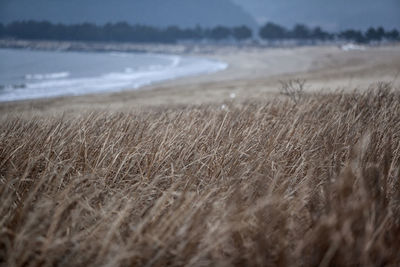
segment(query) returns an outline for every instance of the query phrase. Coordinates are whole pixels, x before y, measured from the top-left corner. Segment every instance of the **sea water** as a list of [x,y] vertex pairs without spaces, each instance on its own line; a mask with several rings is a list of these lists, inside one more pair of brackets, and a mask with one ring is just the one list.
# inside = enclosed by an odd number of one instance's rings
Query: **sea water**
[[173,79],[180,77],[217,72],[226,68],[227,64],[221,62],[199,58],[170,55],[130,53],[71,52],[55,51],[43,51],[0,49],[0,102],[29,99],[46,98],[70,95],[79,95],[133,90],[157,82]]

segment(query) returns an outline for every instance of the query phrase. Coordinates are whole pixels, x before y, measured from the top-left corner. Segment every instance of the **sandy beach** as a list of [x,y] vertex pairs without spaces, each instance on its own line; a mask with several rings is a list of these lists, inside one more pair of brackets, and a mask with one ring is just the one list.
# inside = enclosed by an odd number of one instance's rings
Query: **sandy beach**
[[339,46],[331,46],[284,48],[236,47],[218,47],[188,51],[177,47],[176,52],[181,54],[218,60],[229,64],[228,69],[214,74],[196,76],[177,79],[140,88],[140,90],[129,90],[118,93],[91,95],[2,103],[0,103],[0,112],[4,115],[24,113],[31,115],[45,113],[51,114],[97,110],[115,110],[140,109],[150,106],[167,106],[195,104],[222,103],[232,101],[231,95],[235,96],[234,101],[242,102],[251,99],[267,98],[280,93],[280,82],[295,79],[306,79],[306,90],[310,92],[316,91],[329,92],[336,90],[343,90],[366,89],[371,85],[378,82],[391,82],[395,88],[400,88],[400,45],[390,45],[390,46],[368,47],[360,49],[346,51]]

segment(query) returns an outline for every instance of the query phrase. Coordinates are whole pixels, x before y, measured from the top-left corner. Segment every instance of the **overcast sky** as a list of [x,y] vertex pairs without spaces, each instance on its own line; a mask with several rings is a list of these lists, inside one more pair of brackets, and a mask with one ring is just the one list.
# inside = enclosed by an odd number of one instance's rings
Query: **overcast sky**
[[370,26],[383,26],[387,28],[400,28],[400,0],[232,0],[244,7],[248,12],[252,14],[259,23],[264,23],[267,21],[271,21],[290,26],[296,23],[305,23],[311,25],[320,25],[331,30],[336,30],[351,27],[364,29]]
[[245,24],[254,27],[258,26],[255,19],[241,6],[234,3],[230,0],[0,0],[0,22],[7,23],[18,20],[25,20],[29,19],[38,20],[46,20],[58,23],[77,23],[88,22],[100,24],[104,24],[110,22],[116,22],[125,21],[131,24],[140,24],[162,26],[178,25],[184,27],[194,27],[198,25],[209,27],[219,25],[236,26]]
[[312,26],[321,26],[326,29],[332,31],[342,30],[348,28],[354,28],[365,29],[371,26],[383,26],[388,29],[396,28],[400,29],[400,0],[111,0],[0,0],[0,22],[7,22],[24,19],[47,20],[54,22],[72,23],[89,22],[101,24],[109,22],[126,21],[132,24],[138,23],[161,26],[178,25],[184,27],[192,27],[198,24],[205,26],[225,25],[230,26],[240,24],[255,26],[257,21],[260,25],[270,21],[290,27],[297,23],[302,23]]

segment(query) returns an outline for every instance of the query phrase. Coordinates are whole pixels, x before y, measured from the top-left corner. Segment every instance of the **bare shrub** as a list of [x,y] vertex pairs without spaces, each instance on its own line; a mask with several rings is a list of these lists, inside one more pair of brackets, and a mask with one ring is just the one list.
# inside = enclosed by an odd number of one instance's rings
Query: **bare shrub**
[[300,79],[291,79],[293,80],[281,81],[280,82],[280,93],[285,96],[289,97],[293,102],[297,104],[301,99],[303,97],[306,83],[306,80]]

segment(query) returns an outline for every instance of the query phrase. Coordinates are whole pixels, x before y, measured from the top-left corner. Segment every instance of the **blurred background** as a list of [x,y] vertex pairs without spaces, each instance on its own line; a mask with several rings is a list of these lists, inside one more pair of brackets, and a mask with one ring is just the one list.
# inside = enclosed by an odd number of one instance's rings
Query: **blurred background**
[[[169,56],[173,55],[216,54],[215,47],[204,48],[204,45],[260,47],[288,47],[330,45],[341,45],[344,50],[365,49],[359,45],[377,45],[394,43],[400,41],[400,0],[353,0],[349,1],[341,0],[193,0],[119,0],[115,1],[93,0],[0,0],[0,55],[2,59],[0,66],[0,100],[4,101],[94,93],[114,92],[126,89],[134,89],[158,82],[186,76],[215,73],[225,69],[230,65],[219,57],[210,60],[185,57]],[[73,51],[67,55],[59,51]],[[154,54],[144,56],[142,52]],[[72,52],[87,52],[78,54]]]

